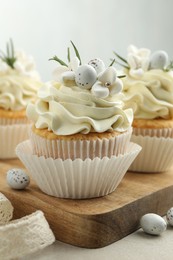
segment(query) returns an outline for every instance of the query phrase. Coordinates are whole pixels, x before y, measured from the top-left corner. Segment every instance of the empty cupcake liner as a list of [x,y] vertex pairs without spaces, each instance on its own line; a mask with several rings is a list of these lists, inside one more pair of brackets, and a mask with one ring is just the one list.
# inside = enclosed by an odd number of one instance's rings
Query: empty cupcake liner
[[41,137],[37,135],[31,131],[30,136],[31,141],[33,149],[33,153],[40,156],[42,155],[48,158],[50,157],[54,159],[60,158],[64,160],[67,159],[73,159],[80,158],[84,160],[88,158],[92,159],[96,157],[102,158],[106,156],[110,157],[113,155],[123,154],[125,153],[130,141],[132,130],[133,129],[129,129],[128,131],[117,136],[109,139],[103,138],[104,139],[88,140],[77,140],[73,141],[61,140],[49,140],[45,138]]
[[15,158],[17,157],[15,151],[16,146],[21,142],[27,139],[28,137],[28,133],[30,126],[31,125],[25,124],[14,124],[16,125],[12,125],[2,126],[0,124],[0,159],[8,159]]
[[156,137],[144,136],[140,136],[132,135],[131,141],[136,143],[142,147],[142,150],[135,160],[134,160],[129,169],[130,171],[143,172],[161,172],[169,170],[173,165],[173,138]]
[[18,145],[16,149],[16,153],[17,155],[31,174],[33,178],[36,182],[40,189],[45,193],[49,195],[57,197],[66,198],[80,199],[98,197],[106,195],[114,191],[122,179],[129,167],[132,162],[141,150],[140,146],[133,143],[130,143],[127,149],[127,154],[117,156],[105,157],[101,159],[97,157],[92,160],[88,158],[88,159],[83,160],[79,158],[74,160],[69,159],[65,160],[60,159],[46,158],[44,156],[38,157],[37,155],[33,155],[30,141],[28,140]]

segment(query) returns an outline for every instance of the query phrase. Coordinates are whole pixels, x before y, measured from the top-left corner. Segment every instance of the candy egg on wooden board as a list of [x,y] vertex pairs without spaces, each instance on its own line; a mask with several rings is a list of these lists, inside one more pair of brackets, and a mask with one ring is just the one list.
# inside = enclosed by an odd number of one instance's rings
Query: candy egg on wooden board
[[16,169],[10,169],[7,173],[6,179],[9,186],[14,189],[24,189],[29,185],[30,181],[30,179],[28,175],[21,169],[14,168]]
[[141,217],[140,221],[140,225],[144,232],[145,232],[152,235],[159,235],[166,230],[167,226],[167,225],[164,219],[160,216],[156,214],[152,213],[148,213]]
[[90,89],[95,82],[96,82],[97,78],[97,74],[95,70],[92,66],[88,65],[83,65],[79,66],[76,72],[75,79],[77,86],[84,89]]
[[168,223],[172,226],[173,226],[173,207],[172,207],[167,211],[166,218]]
[[162,51],[157,51],[152,54],[150,61],[150,69],[164,69],[165,67],[168,63],[168,54],[164,51],[160,50]]
[[88,64],[90,65],[96,70],[97,74],[98,74],[103,71],[105,70],[105,65],[103,61],[97,58],[95,59],[90,60]]

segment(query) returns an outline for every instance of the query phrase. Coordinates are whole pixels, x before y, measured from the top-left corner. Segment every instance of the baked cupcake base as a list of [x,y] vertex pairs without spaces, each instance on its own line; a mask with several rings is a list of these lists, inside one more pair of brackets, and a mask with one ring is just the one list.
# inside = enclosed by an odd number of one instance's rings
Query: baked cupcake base
[[125,154],[117,156],[105,157],[101,159],[97,157],[92,160],[88,158],[84,160],[78,158],[74,160],[69,159],[65,160],[60,159],[46,158],[43,156],[40,157],[32,153],[31,142],[27,140],[18,145],[16,149],[16,153],[19,158],[31,174],[33,178],[36,182],[40,189],[45,193],[49,195],[62,198],[81,199],[97,197],[103,196],[108,194],[114,191],[121,181],[133,160],[134,160],[142,148],[136,144],[130,143]]
[[0,108],[0,125],[4,125],[21,124],[25,124],[29,122],[29,121],[26,116],[26,112],[25,109],[19,111],[15,111],[7,110]]
[[96,157],[102,158],[106,156],[110,157],[113,155],[123,154],[125,153],[130,141],[132,130],[130,127],[125,133],[120,133],[115,131],[111,132],[97,133],[81,134],[77,134],[66,136],[58,136],[51,132],[46,129],[38,129],[33,126],[30,132],[30,139],[32,144],[33,152],[39,156],[44,156],[48,159],[50,157],[54,159],[60,158],[64,160],[69,158],[73,160],[77,158],[84,160],[88,158],[92,159]]

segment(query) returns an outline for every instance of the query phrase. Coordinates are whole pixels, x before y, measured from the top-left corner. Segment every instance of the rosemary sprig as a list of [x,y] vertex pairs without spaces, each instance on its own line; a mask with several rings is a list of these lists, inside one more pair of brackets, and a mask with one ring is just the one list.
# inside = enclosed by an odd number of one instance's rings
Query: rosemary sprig
[[[129,65],[126,59],[125,59],[118,54],[114,51],[113,50],[114,55],[119,59],[120,59],[121,62],[120,62],[116,60],[115,59],[115,63],[116,63],[123,67],[127,69],[130,69]],[[124,62],[126,64],[123,64]],[[121,63],[122,61],[123,63]]]
[[122,78],[126,77],[126,75],[119,75],[118,78]]
[[109,67],[113,66],[114,62],[115,64],[115,59],[112,59],[112,61],[109,66]]
[[0,58],[6,63],[13,69],[14,69],[14,64],[16,60],[16,58],[14,52],[14,47],[12,39],[10,39],[6,46],[6,55],[4,52],[0,50]]
[[[68,66],[64,61],[60,59],[55,55],[56,56],[54,56],[48,60],[53,60],[58,62],[60,64],[64,66],[68,67]],[[71,43],[74,49],[76,55],[80,62],[80,66],[82,64],[80,56],[78,51],[76,47],[72,41],[71,42]],[[69,63],[71,59],[70,56],[70,49],[68,46],[67,51],[67,59]]]
[[122,61],[128,65],[128,64],[127,60],[122,57],[114,51],[113,50],[114,55],[120,59]]
[[163,70],[166,72],[167,72],[171,70],[173,70],[173,59],[172,61],[170,61],[169,65]]
[[56,56],[53,57],[48,60],[52,60],[56,61],[62,65],[68,67],[68,65],[63,61]]
[[82,62],[78,51],[76,47],[72,41],[71,42],[71,43],[74,49],[76,55],[80,62],[80,66],[82,63]]
[[68,46],[67,51],[67,57],[69,63],[71,59],[70,56],[70,48]]
[[130,67],[121,63],[116,60],[115,59],[115,63],[116,63],[121,66],[127,69],[130,69]]

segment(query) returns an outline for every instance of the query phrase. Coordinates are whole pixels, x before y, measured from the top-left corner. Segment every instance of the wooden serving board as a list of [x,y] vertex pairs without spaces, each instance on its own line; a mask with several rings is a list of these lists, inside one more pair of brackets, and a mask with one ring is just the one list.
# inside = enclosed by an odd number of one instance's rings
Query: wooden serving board
[[42,210],[52,229],[56,237],[56,239],[73,245],[89,248],[100,248],[110,244],[124,237],[139,228],[139,220],[142,215],[146,213],[153,212],[163,216],[169,208],[173,206],[173,170],[163,173],[148,174],[142,173],[127,173],[121,183],[115,191],[109,195],[99,198],[84,200],[58,199],[47,195],[40,191],[36,184],[32,181],[27,189],[20,191],[9,188],[6,182],[6,174],[7,170],[17,167],[24,168],[21,162],[17,160],[0,160],[0,190],[12,203],[14,207],[14,218],[19,218],[38,210]]

